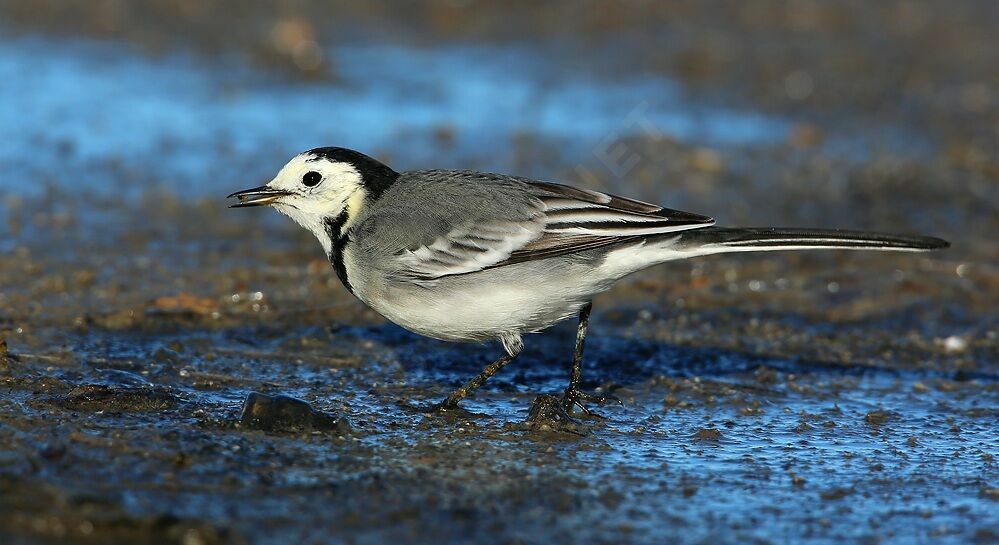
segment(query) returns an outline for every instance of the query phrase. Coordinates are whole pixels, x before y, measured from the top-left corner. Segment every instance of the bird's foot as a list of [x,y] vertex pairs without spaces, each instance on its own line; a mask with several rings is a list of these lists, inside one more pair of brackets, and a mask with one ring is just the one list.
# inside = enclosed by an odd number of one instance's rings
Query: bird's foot
[[584,406],[584,402],[601,404],[611,401],[623,406],[623,402],[617,397],[609,394],[605,395],[597,394],[580,390],[576,387],[571,386],[566,389],[561,398],[561,404],[564,411],[571,415],[576,407],[588,417],[601,419],[606,418]]
[[444,413],[453,412],[459,408],[457,403],[449,403],[449,400],[443,400],[443,401],[426,405],[422,407],[422,412],[429,413],[446,414]]
[[526,421],[528,427],[535,430],[546,431],[564,432],[579,435],[585,435],[589,432],[589,428],[581,423],[568,412],[564,406],[562,399],[557,396],[548,394],[543,394],[536,397],[531,406]]
[[437,403],[423,404],[407,404],[403,406],[408,412],[448,417],[463,418],[473,417],[482,415],[467,410],[462,407],[455,401],[449,398]]

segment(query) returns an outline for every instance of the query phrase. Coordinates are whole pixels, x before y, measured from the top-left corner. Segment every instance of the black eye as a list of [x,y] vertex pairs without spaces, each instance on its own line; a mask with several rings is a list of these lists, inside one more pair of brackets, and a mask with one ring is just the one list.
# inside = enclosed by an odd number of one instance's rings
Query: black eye
[[311,187],[315,186],[322,181],[322,175],[315,171],[310,171],[303,175],[302,182],[305,186]]

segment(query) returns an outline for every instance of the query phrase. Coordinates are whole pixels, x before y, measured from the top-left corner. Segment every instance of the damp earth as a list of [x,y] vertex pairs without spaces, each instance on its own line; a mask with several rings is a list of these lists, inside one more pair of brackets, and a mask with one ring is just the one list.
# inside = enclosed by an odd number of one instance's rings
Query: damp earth
[[[232,25],[233,5],[152,2],[96,11],[89,2],[0,4],[0,347],[0,540],[4,543],[671,543],[999,543],[999,152],[999,54],[994,35],[999,13],[994,3],[681,3],[669,10],[645,3],[587,15],[560,1],[534,11],[516,2],[505,12],[468,3],[414,3],[401,12],[346,1],[334,18],[318,3],[294,2],[280,10],[246,9]],[[398,168],[472,168],[522,174],[598,188],[717,217],[720,224],[834,227],[929,234],[949,239],[954,247],[934,254],[799,253],[712,257],[664,265],[631,277],[594,301],[583,386],[622,400],[593,408],[600,416],[534,420],[530,410],[567,385],[574,330],[571,322],[526,338],[526,351],[457,410],[442,415],[420,411],[475,374],[502,351],[497,345],[456,345],[421,338],[388,323],[344,291],[314,239],[270,210],[226,210],[224,194],[265,182],[293,153],[322,144],[361,148]]]

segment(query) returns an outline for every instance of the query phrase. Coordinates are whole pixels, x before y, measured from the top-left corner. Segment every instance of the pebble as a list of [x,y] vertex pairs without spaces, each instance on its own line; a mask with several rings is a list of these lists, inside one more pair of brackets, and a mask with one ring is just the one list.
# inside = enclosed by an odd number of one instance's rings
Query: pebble
[[328,414],[314,408],[307,402],[296,398],[284,395],[269,396],[258,392],[251,392],[245,399],[239,422],[241,428],[273,432],[293,433],[298,432],[334,432],[339,435],[344,435],[350,432],[350,425],[346,418]]
[[967,347],[967,340],[958,336],[950,336],[943,340],[944,350],[949,353],[957,353],[965,351]]
[[6,371],[8,367],[8,363],[9,351],[6,341],[3,337],[0,337],[0,371]]

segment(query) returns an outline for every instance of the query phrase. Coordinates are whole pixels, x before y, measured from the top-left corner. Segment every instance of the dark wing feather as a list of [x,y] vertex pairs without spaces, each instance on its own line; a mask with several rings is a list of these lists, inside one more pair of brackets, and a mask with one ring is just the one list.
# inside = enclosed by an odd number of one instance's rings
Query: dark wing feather
[[641,239],[646,236],[706,227],[714,224],[714,219],[705,216],[669,209],[649,203],[589,190],[547,182],[527,182],[532,191],[543,204],[546,223],[542,235],[512,253],[509,258],[495,266],[551,257],[584,251],[618,243]]
[[437,238],[431,243],[401,250],[396,255],[398,275],[414,280],[431,280],[445,276],[469,273],[498,266],[506,261],[516,251],[542,236],[544,225],[544,217],[537,202],[537,209],[531,210],[525,218],[467,221],[458,224],[445,234]]

